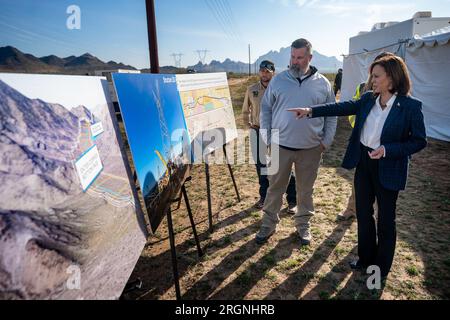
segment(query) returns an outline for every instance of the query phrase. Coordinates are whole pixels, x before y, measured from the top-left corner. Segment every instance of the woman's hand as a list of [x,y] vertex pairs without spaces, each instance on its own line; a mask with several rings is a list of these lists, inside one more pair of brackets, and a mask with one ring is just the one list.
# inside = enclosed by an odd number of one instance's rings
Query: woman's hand
[[289,108],[291,109],[287,109],[287,111],[293,112],[296,114],[296,118],[299,119],[306,117],[312,113],[312,109],[310,108]]
[[375,150],[374,150],[371,152],[369,152],[369,157],[376,160],[380,159],[385,156],[385,150],[384,146],[380,146],[380,147]]

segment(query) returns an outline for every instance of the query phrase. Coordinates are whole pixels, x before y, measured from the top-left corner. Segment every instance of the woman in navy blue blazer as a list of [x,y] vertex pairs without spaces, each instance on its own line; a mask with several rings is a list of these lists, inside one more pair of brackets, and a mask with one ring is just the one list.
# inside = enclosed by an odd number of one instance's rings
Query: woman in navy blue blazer
[[[359,260],[351,262],[352,269],[365,269],[373,264],[379,266],[382,278],[386,278],[392,265],[396,242],[396,204],[399,191],[405,190],[410,156],[424,148],[427,143],[423,115],[421,109],[422,103],[410,96],[411,83],[406,65],[400,57],[388,56],[373,62],[370,68],[373,90],[366,93],[359,100],[328,104],[306,108],[294,108],[289,110],[296,113],[297,118],[356,115],[355,126],[352,132],[343,162],[342,167],[349,169],[356,168],[354,181],[358,229],[358,252]],[[376,198],[379,208],[377,229],[375,223],[373,205]]]

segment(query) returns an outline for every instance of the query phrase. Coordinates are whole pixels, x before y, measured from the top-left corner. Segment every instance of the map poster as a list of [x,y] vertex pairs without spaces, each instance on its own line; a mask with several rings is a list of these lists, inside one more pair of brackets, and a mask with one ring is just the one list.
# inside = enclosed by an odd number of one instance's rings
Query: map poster
[[18,74],[0,74],[0,294],[0,299],[119,299],[145,244],[147,232],[137,211],[135,193],[132,189],[118,138],[116,126],[111,117],[112,108],[107,91],[108,86],[106,80],[97,77]]
[[183,184],[189,173],[189,162],[191,157],[190,148],[190,141],[176,85],[176,79],[174,75],[145,74],[131,74],[115,73],[113,77],[126,133],[130,147],[145,205],[153,232],[155,232],[167,212],[171,202],[180,192]]
[[[194,145],[206,146],[202,155],[210,153],[237,138],[236,124],[234,114],[226,73],[205,73],[203,74],[195,74],[177,75],[176,79],[179,93],[190,136]],[[199,155],[195,154],[195,158],[198,159]],[[208,142],[216,142],[212,144]]]

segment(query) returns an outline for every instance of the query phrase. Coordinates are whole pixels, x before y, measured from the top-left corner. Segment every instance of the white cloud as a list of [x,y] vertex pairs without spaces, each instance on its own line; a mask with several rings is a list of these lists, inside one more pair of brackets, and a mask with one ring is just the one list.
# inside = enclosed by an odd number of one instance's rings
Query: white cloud
[[267,0],[271,3],[275,3],[280,4],[285,7],[288,7],[292,5],[292,3],[303,2],[301,1],[305,2],[308,0]]
[[[396,14],[411,10],[417,7],[412,3],[399,4],[391,3],[362,4],[360,1],[354,2],[339,0],[294,0],[297,7],[306,7],[317,10],[318,14],[328,15],[336,17],[364,16],[365,19],[373,20],[375,18],[383,20],[383,15],[395,16]],[[289,0],[279,0],[286,3]]]
[[[295,5],[301,8],[302,7],[307,7],[312,8],[318,4],[321,0],[294,0]],[[328,2],[330,2],[329,0]]]
[[301,7],[299,8],[305,7],[316,11],[319,15],[328,16],[335,18],[351,18],[365,24],[365,25],[370,26],[377,22],[393,20],[398,20],[400,19],[395,17],[404,17],[405,12],[414,12],[416,5],[410,2],[401,4],[393,3],[385,3],[363,4],[360,1],[356,2],[352,2],[340,0],[296,0],[296,6]]

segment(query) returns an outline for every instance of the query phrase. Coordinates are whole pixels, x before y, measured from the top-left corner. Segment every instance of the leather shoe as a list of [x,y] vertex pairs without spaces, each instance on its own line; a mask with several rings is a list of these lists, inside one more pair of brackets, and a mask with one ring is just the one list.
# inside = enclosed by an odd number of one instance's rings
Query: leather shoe
[[299,238],[300,238],[300,242],[301,246],[306,246],[310,245],[312,238],[311,234],[308,228],[307,230],[301,231],[303,232],[298,232]]
[[259,201],[255,203],[253,207],[256,209],[260,209],[259,210],[263,209],[264,205],[265,199],[259,199],[261,200],[257,200]]
[[275,230],[270,230],[269,232],[269,229],[262,227],[258,233],[255,238],[256,243],[260,245],[261,245],[267,242],[270,237],[275,233]]
[[353,218],[356,218],[356,212],[352,210],[347,208],[347,209],[341,212],[337,215],[337,220],[344,221],[349,220]]
[[359,260],[357,260],[349,262],[350,268],[353,270],[366,270],[368,266],[361,264]]
[[288,206],[286,212],[289,214],[293,215],[297,213],[297,205],[295,204],[288,204]]

